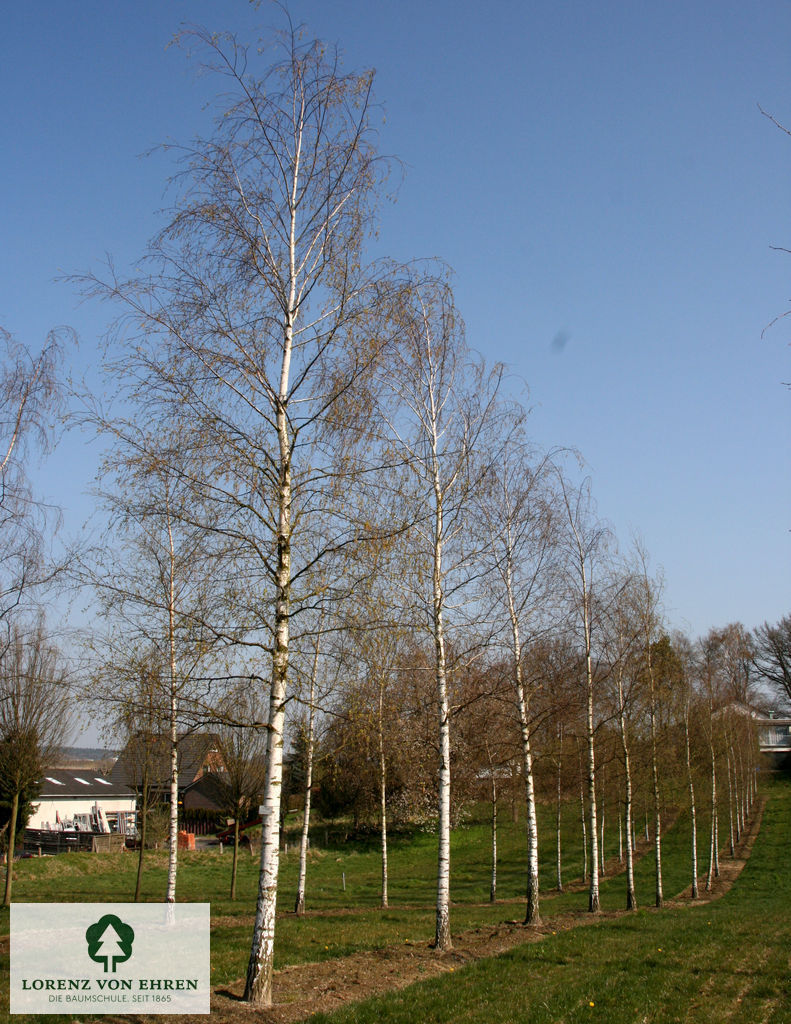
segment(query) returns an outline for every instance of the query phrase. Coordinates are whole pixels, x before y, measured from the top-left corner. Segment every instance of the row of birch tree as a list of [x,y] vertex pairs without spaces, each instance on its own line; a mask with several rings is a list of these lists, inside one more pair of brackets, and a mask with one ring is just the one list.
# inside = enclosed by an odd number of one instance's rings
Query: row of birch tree
[[[376,215],[397,165],[378,151],[372,72],[346,72],[337,53],[289,26],[271,49],[271,65],[232,37],[195,30],[184,41],[205,54],[205,66],[223,85],[210,132],[170,151],[179,159],[167,220],[132,277],[107,270],[79,279],[86,292],[112,302],[118,313],[106,342],[106,397],[83,396],[79,425],[107,442],[97,499],[107,523],[93,548],[82,552],[75,575],[97,592],[94,689],[134,728],[154,707],[172,757],[167,900],[176,900],[178,744],[186,729],[210,727],[256,738],[261,755],[239,748],[238,762],[263,762],[259,888],[244,999],[261,1006],[271,1002],[288,719],[304,753],[304,822],[296,912],[304,911],[313,768],[334,773],[350,749],[354,723],[364,727],[374,758],[382,853],[382,904],[387,905],[387,820],[397,788],[407,812],[431,813],[438,831],[435,948],[449,949],[454,767],[490,785],[496,845],[496,788],[505,764],[522,789],[526,831],[527,924],[539,921],[537,763],[557,780],[558,806],[567,786],[570,743],[584,782],[581,801],[591,912],[599,907],[604,792],[597,759],[606,754],[609,785],[618,776],[627,852],[633,850],[635,763],[648,766],[660,904],[663,780],[668,736],[683,737],[690,796],[700,781],[700,737],[709,745],[713,815],[711,871],[716,871],[717,815],[724,774],[737,831],[749,817],[754,748],[727,707],[750,696],[737,688],[738,656],[717,639],[695,648],[668,637],[661,610],[661,587],[641,547],[621,558],[570,452],[539,452],[528,442],[527,417],[501,364],[489,364],[467,344],[448,269],[435,260],[399,262],[377,257]],[[249,781],[241,780],[235,821],[252,806]],[[564,884],[558,837],[558,887]],[[491,893],[496,894],[495,844]]]

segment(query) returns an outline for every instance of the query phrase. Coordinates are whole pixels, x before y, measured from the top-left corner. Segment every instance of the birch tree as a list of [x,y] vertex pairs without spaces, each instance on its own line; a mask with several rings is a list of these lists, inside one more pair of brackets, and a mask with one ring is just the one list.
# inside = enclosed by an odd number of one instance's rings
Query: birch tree
[[418,275],[407,294],[386,379],[392,398],[384,410],[394,460],[408,466],[412,476],[411,502],[417,511],[410,541],[414,546],[415,564],[412,593],[433,648],[437,727],[438,769],[438,857],[435,949],[446,950],[452,947],[450,924],[450,869],[451,753],[447,623],[449,604],[459,614],[460,595],[476,571],[471,566],[472,553],[465,547],[471,507],[471,496],[492,460],[492,449],[480,453],[483,462],[474,462],[479,443],[496,414],[496,400],[502,374],[501,367],[489,372],[482,362],[471,357],[464,342],[463,326],[446,279],[430,274]]
[[268,745],[258,897],[244,999],[262,1007],[271,1003],[278,868],[284,718],[290,683],[290,653],[301,608],[315,609],[332,591],[326,584],[320,596],[311,586],[317,568],[357,542],[362,529],[348,512],[349,476],[367,453],[361,442],[371,405],[367,387],[387,336],[378,320],[389,289],[383,269],[365,262],[364,247],[387,166],[377,155],[372,102],[373,72],[344,73],[337,54],[290,26],[265,54],[273,56],[271,65],[259,73],[260,58],[230,37],[197,30],[185,38],[208,54],[207,69],[221,79],[224,91],[212,133],[174,150],[182,160],[171,218],[152,244],[139,277],[130,281],[92,278],[88,285],[123,304],[124,356],[129,386],[144,393],[149,414],[162,422],[177,410],[189,423],[203,458],[193,486],[212,510],[203,523],[237,547],[237,581],[226,623],[212,625],[219,639],[240,645],[270,662],[255,674],[269,683],[265,692]]
[[639,543],[636,550],[639,566],[637,602],[637,611],[641,636],[643,667],[648,683],[652,795],[654,817],[655,875],[655,905],[660,908],[664,903],[662,866],[661,797],[660,791],[658,737],[658,721],[659,681],[656,664],[657,646],[660,640],[661,618],[659,601],[660,585],[648,576],[647,556]]
[[631,712],[639,687],[638,657],[636,649],[640,631],[635,621],[635,608],[629,598],[634,588],[629,586],[631,579],[627,578],[618,601],[614,602],[607,617],[608,633],[608,656],[612,666],[610,678],[614,695],[623,773],[625,830],[627,839],[625,851],[626,867],[626,906],[629,911],[637,908],[637,902],[634,878],[634,852],[631,837],[633,833],[634,811],[631,736]]
[[[162,715],[160,726],[166,738],[169,767],[168,866],[165,901],[175,903],[178,860],[179,739],[190,723],[206,715],[206,702],[196,690],[197,670],[204,662],[213,638],[203,624],[209,619],[208,596],[213,586],[221,585],[220,559],[208,556],[210,535],[188,520],[195,513],[188,442],[177,423],[154,434],[130,421],[104,419],[95,405],[84,416],[102,432],[111,434],[112,446],[103,460],[101,472],[105,487],[95,495],[109,518],[99,543],[91,550],[83,551],[71,569],[71,575],[97,592],[100,621],[106,625],[106,637],[91,639],[95,649],[109,654],[113,672],[100,694],[106,709],[120,708],[132,726],[135,702],[141,693],[136,679],[130,693],[118,684],[116,648],[128,653],[131,640],[150,654],[161,687]],[[144,721],[149,715],[146,699],[140,713]]]
[[34,495],[30,486],[29,471],[31,464],[51,450],[63,408],[63,391],[60,376],[65,342],[69,339],[66,331],[51,331],[40,351],[32,351],[0,328],[0,625],[10,638],[15,614],[35,608],[36,591],[56,574],[57,568],[44,563],[44,537],[52,522],[52,509]]
[[579,488],[574,488],[561,472],[557,476],[564,526],[562,543],[565,551],[564,577],[573,628],[581,648],[584,678],[584,690],[588,832],[587,838],[590,848],[589,912],[597,913],[600,908],[598,855],[598,826],[596,792],[596,763],[595,746],[596,722],[595,705],[596,673],[594,643],[596,588],[600,566],[608,537],[608,529],[595,517],[589,481],[585,480]]
[[487,536],[489,572],[497,609],[505,613],[511,676],[521,737],[522,771],[525,787],[527,854],[527,888],[525,924],[537,924],[540,920],[539,901],[538,832],[531,738],[533,719],[530,701],[534,683],[525,676],[525,658],[529,647],[546,637],[554,623],[551,613],[556,572],[557,524],[547,458],[530,453],[522,440],[514,436],[505,443],[501,456],[491,468],[485,487],[480,490],[477,510]]
[[233,849],[229,897],[235,901],[238,864],[240,832],[245,823],[254,816],[264,786],[266,733],[255,720],[257,697],[248,681],[239,681],[224,695],[217,709],[217,722],[213,727],[219,741],[225,771],[222,778],[225,808],[233,819]]

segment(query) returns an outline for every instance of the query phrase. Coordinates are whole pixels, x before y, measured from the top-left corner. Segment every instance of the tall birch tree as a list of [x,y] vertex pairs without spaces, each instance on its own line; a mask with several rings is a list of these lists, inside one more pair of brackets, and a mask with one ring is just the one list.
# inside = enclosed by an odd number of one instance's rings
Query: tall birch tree
[[588,479],[576,488],[558,470],[557,477],[564,526],[562,540],[565,556],[563,572],[572,628],[579,644],[584,676],[584,723],[586,747],[586,770],[588,831],[587,840],[590,846],[589,912],[596,913],[600,910],[598,855],[599,851],[596,791],[596,765],[595,740],[597,723],[595,701],[596,691],[595,616],[598,576],[608,537],[607,528],[596,518]]
[[527,852],[527,887],[525,924],[537,924],[540,920],[539,901],[538,832],[531,738],[533,719],[531,697],[535,682],[527,676],[525,669],[526,654],[531,646],[547,636],[554,623],[551,613],[556,580],[557,518],[547,458],[529,452],[523,440],[514,436],[506,441],[501,456],[491,468],[485,487],[480,490],[477,510],[487,538],[489,578],[498,612],[504,612],[511,676],[521,738],[522,768],[525,790]]
[[661,628],[660,595],[660,584],[648,576],[647,555],[638,543],[636,553],[639,569],[638,575],[637,610],[641,639],[643,670],[648,681],[651,776],[654,825],[655,867],[655,906],[661,907],[664,901],[663,888],[662,855],[661,804],[659,762],[659,676],[656,663]]
[[370,552],[370,577],[358,591],[353,608],[347,618],[346,628],[350,639],[349,655],[362,678],[364,691],[367,695],[371,733],[375,736],[376,785],[380,835],[381,865],[381,906],[387,909],[389,901],[388,808],[391,763],[394,757],[393,746],[399,732],[393,720],[398,718],[398,676],[405,670],[403,665],[407,625],[398,596],[405,570],[405,559],[397,547]]
[[448,607],[459,613],[462,592],[476,572],[468,546],[471,497],[492,460],[492,449],[480,453],[483,462],[476,461],[479,443],[494,419],[502,369],[489,370],[466,349],[462,324],[448,282],[440,275],[416,275],[402,306],[397,340],[385,380],[393,399],[383,408],[394,461],[407,465],[411,472],[411,500],[416,511],[416,524],[410,536],[416,554],[412,593],[433,648],[438,761],[438,856],[435,949],[446,950],[452,947],[450,924],[451,703],[449,697],[448,639]]
[[626,839],[625,855],[626,867],[626,906],[628,910],[637,909],[637,902],[634,877],[634,851],[631,839],[634,826],[634,790],[632,736],[632,711],[638,695],[640,677],[638,651],[640,628],[637,624],[633,597],[634,587],[631,575],[627,574],[618,599],[609,608],[607,618],[608,659],[611,665],[610,684],[614,697],[623,774],[624,812]]
[[[171,218],[152,244],[139,277],[131,281],[89,279],[89,287],[125,306],[123,359],[130,387],[144,393],[149,414],[161,422],[177,411],[187,420],[204,457],[192,483],[211,511],[201,524],[222,534],[237,549],[237,583],[224,624],[213,623],[216,635],[270,661],[257,675],[266,681],[267,764],[258,895],[244,999],[261,1007],[271,1003],[278,870],[285,709],[290,687],[290,653],[301,608],[315,609],[332,590],[315,591],[316,569],[359,540],[361,525],[348,513],[349,473],[358,467],[366,449],[359,445],[372,403],[365,388],[387,338],[377,319],[388,292],[386,272],[364,260],[364,247],[387,164],[377,156],[372,103],[373,72],[344,73],[336,53],[289,25],[273,46],[252,53],[231,37],[196,30],[185,37],[209,56],[205,68],[221,80],[224,90],[212,133],[175,150],[182,160]],[[274,57],[260,73],[260,53]]]

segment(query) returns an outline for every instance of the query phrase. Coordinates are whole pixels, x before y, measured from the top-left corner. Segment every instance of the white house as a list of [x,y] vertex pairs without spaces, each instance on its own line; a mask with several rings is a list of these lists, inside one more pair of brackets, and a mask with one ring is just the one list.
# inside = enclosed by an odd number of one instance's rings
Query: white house
[[78,769],[48,769],[41,781],[40,792],[28,825],[30,829],[57,830],[76,827],[81,832],[106,831],[105,823],[111,833],[132,834],[135,830],[137,797],[133,790],[119,782],[104,778],[93,771]]
[[775,768],[788,767],[791,763],[791,717],[777,715],[770,713],[768,717],[756,716],[755,720],[758,728],[759,748],[767,764]]

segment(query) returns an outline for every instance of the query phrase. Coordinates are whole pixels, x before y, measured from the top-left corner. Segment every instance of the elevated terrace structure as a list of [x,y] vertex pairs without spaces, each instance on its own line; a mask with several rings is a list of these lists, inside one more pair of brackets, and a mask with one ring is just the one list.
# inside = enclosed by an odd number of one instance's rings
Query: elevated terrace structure
[[791,717],[771,715],[767,717],[756,717],[755,722],[758,730],[759,748],[765,762],[769,768],[791,768]]

